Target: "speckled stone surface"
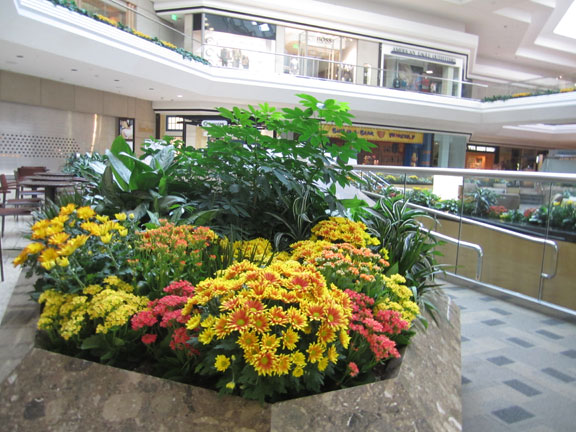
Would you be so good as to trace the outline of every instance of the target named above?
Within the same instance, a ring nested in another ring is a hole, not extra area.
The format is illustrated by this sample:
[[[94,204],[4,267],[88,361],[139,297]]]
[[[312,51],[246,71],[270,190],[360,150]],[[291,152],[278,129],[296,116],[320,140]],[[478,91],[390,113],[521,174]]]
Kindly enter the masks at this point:
[[[268,407],[236,397],[220,397],[212,391],[61,355],[34,348],[0,386],[0,429],[8,431],[57,431],[110,432],[149,431],[159,432],[170,431],[269,431],[270,413]]]
[[[280,432],[313,431],[388,431],[400,432],[407,431],[424,431],[453,432],[460,431],[462,425],[460,334],[460,317],[459,310],[446,295],[436,295],[436,303],[440,312],[439,327],[431,320],[428,330],[417,334],[406,351],[396,377],[366,385],[275,404],[271,407],[271,430]]]
[[[396,376],[376,383],[264,406],[258,403],[234,397],[220,397],[212,391],[60,355],[37,348],[31,349],[0,385],[0,430],[15,431],[155,431],[287,431],[435,431],[449,432],[461,430],[461,407],[460,392],[461,374],[459,309],[443,294],[436,297],[440,312],[439,327],[431,320],[429,330],[417,334],[406,350]]]

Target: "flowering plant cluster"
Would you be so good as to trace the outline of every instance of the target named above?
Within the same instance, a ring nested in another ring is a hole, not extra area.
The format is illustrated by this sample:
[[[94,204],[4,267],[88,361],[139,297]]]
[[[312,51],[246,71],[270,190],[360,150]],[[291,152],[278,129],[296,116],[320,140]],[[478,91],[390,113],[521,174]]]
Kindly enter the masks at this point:
[[[218,237],[210,228],[161,222],[160,226],[140,231],[125,214],[116,214],[114,220],[97,214],[89,207],[77,207],[72,204],[61,208],[57,217],[36,222],[32,228],[32,242],[14,262],[39,272],[43,281],[39,301],[43,308],[38,327],[50,342],[51,347],[71,354],[150,371],[157,375],[214,388],[224,393],[241,395],[248,398],[271,401],[354,385],[375,378],[374,368],[389,359],[399,357],[398,344],[406,344],[413,333],[409,327],[420,312],[402,276],[384,274],[389,265],[386,250],[374,251],[379,242],[367,233],[365,224],[342,218],[330,218],[313,226],[311,239],[294,243],[290,252],[276,253],[267,239],[262,238],[234,242]],[[107,256],[106,265],[93,266],[99,255]]]
[[[195,314],[187,324],[188,328],[198,327],[199,333],[192,343],[203,352],[206,360],[199,364],[197,370],[201,375],[218,375],[217,385],[221,391],[232,393],[236,388],[238,393],[250,398],[274,398],[281,394],[297,394],[320,391],[326,374],[331,372],[339,357],[339,353],[348,342],[347,329],[351,313],[349,296],[334,286],[328,286],[320,273],[316,270],[293,261],[276,262],[265,268],[244,261],[232,265],[218,277],[201,282],[196,288],[196,294],[188,302],[184,312],[198,308],[203,312]]]
[[[92,354],[104,362],[114,360],[123,352],[133,349],[139,335],[129,329],[129,322],[132,316],[145,308],[149,302],[148,298],[132,294],[133,287],[114,276],[110,276],[104,279],[103,284],[94,284],[86,286],[80,293],[66,293],[53,289],[46,290],[40,295],[38,302],[44,307],[37,325],[54,345],[64,345],[64,350],[91,350]]]
[[[175,225],[162,219],[159,227],[138,232],[135,248],[134,259],[130,261],[135,273],[141,275],[142,279],[139,284],[139,289],[147,293],[150,297],[155,298],[161,295],[163,289],[172,281],[183,280],[196,283],[210,275],[213,270],[213,264],[216,258],[217,241],[218,237],[212,230],[206,227],[197,227],[189,225]]]
[[[409,321],[404,320],[399,312],[392,310],[374,308],[374,299],[364,294],[348,290],[347,292],[352,301],[353,313],[350,326],[351,340],[346,356],[348,369],[350,377],[354,378],[361,374],[370,374],[377,365],[383,360],[400,357],[394,338],[410,327]]]
[[[22,265],[29,268],[27,277],[35,273],[42,277],[35,284],[37,292],[52,289],[65,293],[77,293],[91,284],[101,283],[107,276],[115,275],[127,280],[131,279],[130,272],[125,263],[133,251],[125,246],[133,235],[132,218],[124,213],[117,213],[114,220],[106,216],[99,215],[90,207],[78,207],[72,203],[61,208],[57,217],[37,221],[32,227],[31,238],[33,242],[27,245],[14,261],[14,265]]]
[[[346,242],[358,247],[365,247],[368,245],[376,245],[380,244],[378,239],[369,235],[366,231],[366,225],[361,222],[356,222],[343,217],[330,217],[329,219],[319,222],[316,226],[312,228],[312,235],[311,240],[321,239],[335,243]]]
[[[389,265],[382,254],[372,252],[369,248],[363,247],[358,248],[349,243],[340,243],[336,244],[325,241],[317,241],[308,240],[298,242],[292,245],[293,251],[293,258],[315,266],[321,271],[328,283],[334,284],[341,289],[350,289],[367,294],[376,299],[385,292],[382,288],[385,283],[383,277],[383,272]]]

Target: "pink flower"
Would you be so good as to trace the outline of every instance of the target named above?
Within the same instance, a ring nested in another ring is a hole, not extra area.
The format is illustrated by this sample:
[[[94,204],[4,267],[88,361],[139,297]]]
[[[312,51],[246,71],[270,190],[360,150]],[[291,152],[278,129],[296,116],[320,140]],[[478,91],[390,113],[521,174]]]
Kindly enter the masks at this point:
[[[179,349],[182,349],[186,348],[189,337],[185,328],[180,327],[174,330],[170,344],[170,348],[175,351]]]
[[[156,341],[157,337],[157,335],[155,334],[145,334],[141,337],[141,341],[145,344],[148,345],[153,343]]]
[[[181,280],[173,282],[163,289],[165,292],[170,294],[184,296],[189,297],[194,291],[194,286],[188,281]]]
[[[150,327],[157,323],[157,320],[152,311],[148,310],[144,310],[133,316],[131,320],[132,330],[138,330],[144,327]]]
[[[351,362],[348,364],[348,368],[350,371],[350,376],[353,377],[357,376],[359,373],[359,369],[355,362]]]

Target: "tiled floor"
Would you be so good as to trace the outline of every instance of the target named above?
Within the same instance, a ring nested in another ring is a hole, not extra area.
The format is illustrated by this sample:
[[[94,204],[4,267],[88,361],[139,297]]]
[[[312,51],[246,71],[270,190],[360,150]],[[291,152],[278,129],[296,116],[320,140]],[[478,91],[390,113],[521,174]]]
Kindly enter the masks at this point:
[[[448,284],[443,288],[461,308],[462,336],[462,375],[463,428],[465,432],[506,431],[539,432],[570,432],[576,430],[576,324],[572,321],[557,319],[522,306],[508,295],[493,296],[470,289]]]
[[[443,287],[461,308],[462,336],[462,374],[463,432],[521,431],[526,432],[571,432],[576,430],[576,324],[549,316],[519,305],[511,298],[504,296],[494,296],[448,283]],[[2,240],[6,281],[0,284],[0,320],[5,314],[7,305],[21,271],[12,267],[12,261],[27,241],[22,235],[27,230],[30,221],[25,218],[17,222],[12,218],[7,218],[6,223],[7,232]],[[11,311],[4,318],[4,326],[15,311]]]
[[[14,268],[12,262],[24,246],[28,244],[28,240],[24,237],[29,231],[31,220],[31,216],[19,216],[17,221],[13,216],[7,216],[5,223],[5,235],[1,238],[4,275],[4,281],[0,281],[0,322],[2,320],[15,285],[20,275],[20,268]]]

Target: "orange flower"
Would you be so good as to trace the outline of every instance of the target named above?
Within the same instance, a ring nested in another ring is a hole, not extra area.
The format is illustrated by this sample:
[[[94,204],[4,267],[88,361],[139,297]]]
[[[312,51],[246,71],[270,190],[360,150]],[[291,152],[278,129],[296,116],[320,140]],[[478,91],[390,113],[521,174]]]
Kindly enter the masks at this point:
[[[253,357],[251,363],[254,368],[259,375],[272,375],[276,369],[276,365],[277,357],[271,352],[266,351],[257,354]]]
[[[238,309],[229,316],[227,320],[227,328],[231,331],[243,331],[247,329],[250,323],[250,317],[248,311],[245,309]]]
[[[324,348],[321,344],[317,343],[313,343],[311,344],[310,344],[307,350],[308,355],[308,359],[310,363],[315,363],[319,361],[322,357],[324,352]]]

